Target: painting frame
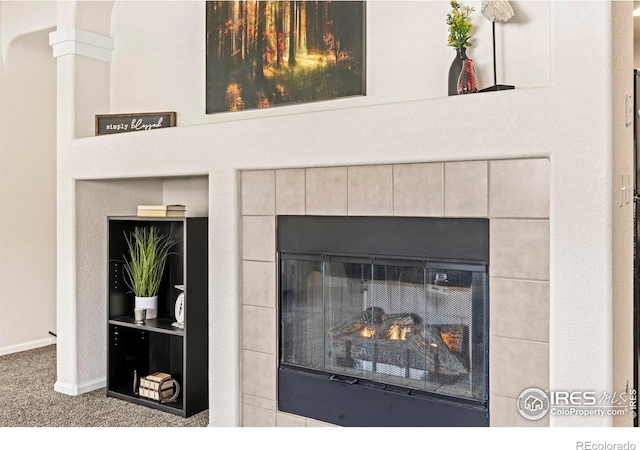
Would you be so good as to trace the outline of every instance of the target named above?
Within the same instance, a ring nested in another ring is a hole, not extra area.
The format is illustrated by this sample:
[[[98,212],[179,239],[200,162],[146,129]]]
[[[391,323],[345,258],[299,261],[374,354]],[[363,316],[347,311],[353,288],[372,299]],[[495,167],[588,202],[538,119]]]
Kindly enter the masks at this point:
[[[206,59],[206,114],[242,111],[316,102],[352,97],[366,96],[366,24],[367,14],[366,1],[268,1],[250,0],[246,1],[206,1],[205,55]]]

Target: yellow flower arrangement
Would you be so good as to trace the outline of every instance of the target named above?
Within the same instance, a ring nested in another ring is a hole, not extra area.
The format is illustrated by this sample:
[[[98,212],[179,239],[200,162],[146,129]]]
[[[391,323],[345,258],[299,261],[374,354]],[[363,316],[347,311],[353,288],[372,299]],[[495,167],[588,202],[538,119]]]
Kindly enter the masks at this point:
[[[468,6],[461,6],[456,0],[451,0],[450,3],[452,11],[448,13],[446,22],[449,26],[448,45],[449,46],[460,48],[463,47],[468,47],[472,45],[469,41],[473,25],[470,21],[469,18],[474,9]]]

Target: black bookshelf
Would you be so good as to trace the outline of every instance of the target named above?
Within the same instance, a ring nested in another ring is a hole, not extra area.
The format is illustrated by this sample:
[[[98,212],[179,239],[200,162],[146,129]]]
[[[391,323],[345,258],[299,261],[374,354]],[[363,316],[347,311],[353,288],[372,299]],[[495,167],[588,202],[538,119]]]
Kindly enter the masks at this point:
[[[148,218],[128,217],[108,217],[108,250],[107,373],[107,396],[116,398],[184,417],[188,417],[208,408],[208,218]],[[179,239],[167,263],[158,302],[158,318],[147,320],[144,324],[136,324],[133,317],[134,296],[124,283],[122,261],[127,253],[125,235],[138,227],[153,226],[160,229],[163,234],[172,234]],[[139,378],[157,371],[168,373],[180,383],[181,391],[176,402],[164,404],[138,396],[133,390],[134,370]],[[184,330],[173,326],[175,301],[180,291],[175,285],[184,285],[185,301]]]

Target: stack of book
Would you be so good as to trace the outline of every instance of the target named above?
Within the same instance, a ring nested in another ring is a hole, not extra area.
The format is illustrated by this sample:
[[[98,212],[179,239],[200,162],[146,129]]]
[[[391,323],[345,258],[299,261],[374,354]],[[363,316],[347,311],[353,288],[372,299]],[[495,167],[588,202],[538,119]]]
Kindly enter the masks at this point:
[[[167,397],[173,393],[173,386],[171,385],[165,390],[169,392],[161,391],[161,386],[163,382],[172,378],[168,373],[156,372],[140,379],[139,396],[159,401],[161,397]]]
[[[185,217],[185,213],[186,209],[185,205],[173,204],[175,205],[138,205],[137,217]]]

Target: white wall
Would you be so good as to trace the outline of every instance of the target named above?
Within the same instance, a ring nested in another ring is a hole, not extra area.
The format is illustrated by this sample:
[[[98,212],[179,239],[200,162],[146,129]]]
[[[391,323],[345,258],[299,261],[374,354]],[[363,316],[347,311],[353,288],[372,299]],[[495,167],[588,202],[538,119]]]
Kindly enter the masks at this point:
[[[613,89],[613,120],[612,124],[613,136],[613,171],[614,185],[612,201],[613,205],[613,327],[613,375],[614,391],[623,392],[627,386],[634,386],[633,373],[633,262],[634,235],[633,222],[633,199],[629,196],[620,204],[620,176],[633,188],[634,171],[633,166],[633,125],[627,127],[625,117],[625,95],[633,93],[633,4],[629,2],[614,2],[612,15],[614,35],[612,47]],[[632,426],[634,421],[627,415],[614,418],[614,425],[619,426]]]
[[[50,28],[56,25],[56,6],[55,2],[47,1],[2,1],[0,4],[0,33],[2,36],[2,44],[0,47],[3,59],[5,59],[9,46],[16,37]]]
[[[116,2],[113,10],[112,35],[117,41],[111,73],[111,112],[177,111],[178,126],[251,118],[264,117],[264,111],[247,111],[230,114],[206,115],[203,91],[205,84],[205,2],[189,1],[158,2],[150,9],[147,2]],[[444,17],[450,8],[447,1],[369,1],[367,8],[367,96],[273,109],[270,114],[285,115],[301,112],[442,97],[446,96],[448,71],[456,51],[446,45],[448,30]],[[514,85],[518,88],[547,86],[550,81],[549,3],[545,1],[514,1],[515,17],[509,22],[496,25],[499,83]],[[463,2],[476,8],[471,20],[476,24],[473,33],[473,46],[468,49],[468,56],[474,59],[480,88],[493,85],[493,69],[491,23],[480,14],[481,2]]]
[[[208,194],[209,189],[207,176],[194,176],[190,177],[185,177],[167,178],[163,180],[163,204],[182,204],[187,207],[186,212],[186,217],[204,217],[208,216],[208,207],[209,203]]]
[[[119,135],[59,141],[59,280],[72,279],[85,269],[75,264],[76,244],[75,224],[87,220],[75,210],[74,179],[209,175],[209,210],[210,362],[210,421],[212,425],[238,425],[240,416],[238,306],[239,277],[238,170],[252,168],[297,167],[537,157],[551,158],[551,277],[550,383],[552,389],[612,391],[612,367],[612,169],[612,51],[613,47],[611,2],[551,2],[549,18],[549,62],[534,60],[544,72],[548,66],[548,87],[425,100],[418,94],[413,100],[391,103],[374,70],[366,102],[325,102],[321,108],[351,107],[324,111],[294,106],[272,111],[216,115],[218,123]],[[112,28],[117,48],[109,82],[101,78],[93,81],[88,67],[73,66],[73,55],[59,61],[59,102],[71,106],[71,98],[87,112],[99,113],[103,105],[75,86],[93,82],[93,89],[110,90],[112,111],[177,110],[180,125],[191,125],[211,119],[204,116],[203,40],[201,30],[190,33],[191,41],[174,30],[177,3],[154,7],[162,15],[122,14],[124,3],[115,4]],[[72,378],[76,355],[89,350],[105,352],[90,341],[71,336],[59,349],[58,382],[83,383]],[[69,330],[77,322],[73,306],[91,301],[70,282],[58,283],[59,313]],[[421,2],[399,8],[397,22],[413,24],[405,31],[412,36],[442,25],[442,15],[424,17],[414,22],[415,11],[426,6]],[[142,26],[153,36],[172,35],[180,44],[160,51],[142,37],[127,41],[129,35]],[[378,36],[386,25],[373,11],[389,12],[390,2],[371,3],[368,36]],[[551,425],[611,425],[611,418],[552,417]],[[421,62],[403,64],[404,79],[418,80],[426,75]],[[72,115],[65,110],[58,128],[69,129]],[[204,14],[203,2],[185,8]],[[204,16],[193,27],[204,30]],[[414,48],[406,48],[400,56],[406,57]],[[589,67],[576,76],[576,68]]]
[[[48,35],[55,23],[55,5],[42,3],[2,2],[0,6],[0,29],[2,54],[0,68],[0,206],[5,213],[0,223],[0,286],[3,294],[0,301],[0,355],[56,342],[48,331],[56,332],[55,300],[56,286],[56,132],[56,72],[48,42]]]
[[[3,37],[2,28],[3,30],[2,23],[3,14],[2,11],[3,9],[0,5],[0,48],[3,48],[3,43],[6,41]],[[4,66],[4,52],[0,52],[0,66]]]

